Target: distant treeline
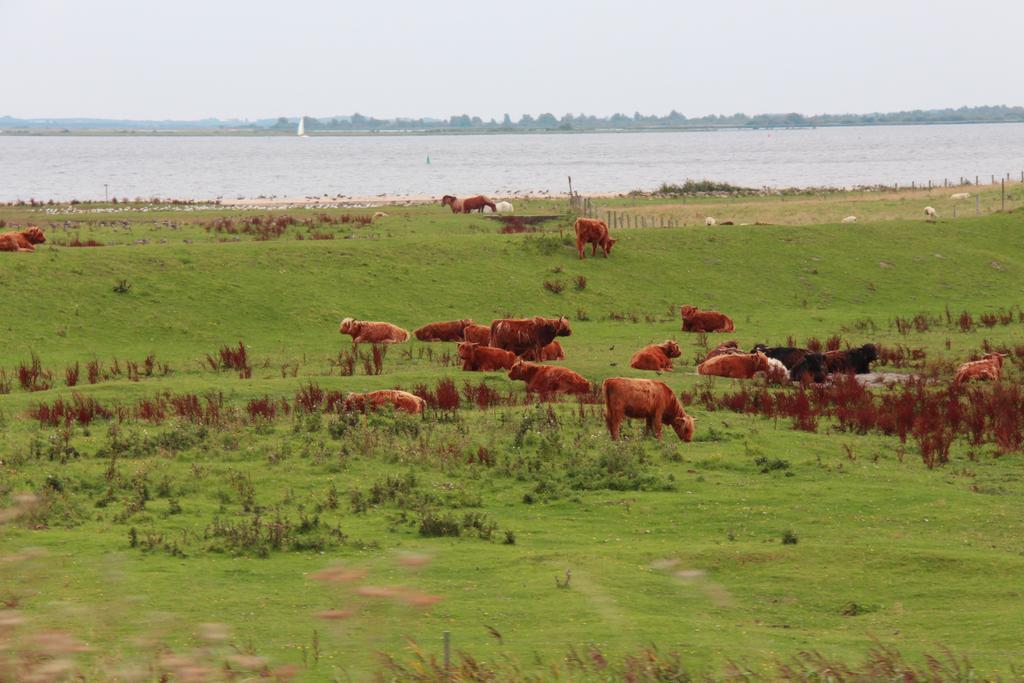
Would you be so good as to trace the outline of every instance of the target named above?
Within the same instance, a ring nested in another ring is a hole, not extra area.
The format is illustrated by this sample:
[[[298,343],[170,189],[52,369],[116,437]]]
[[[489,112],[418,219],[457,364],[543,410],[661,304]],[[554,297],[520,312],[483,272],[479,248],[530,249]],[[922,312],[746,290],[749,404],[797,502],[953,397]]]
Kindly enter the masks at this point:
[[[305,117],[305,130],[310,131],[493,130],[591,131],[604,129],[625,130],[633,129],[726,128],[750,127],[754,128],[803,127],[857,125],[884,125],[981,122],[1024,122],[1024,107],[993,106],[963,107],[956,109],[920,110],[886,113],[856,114],[827,114],[808,116],[796,113],[746,115],[742,113],[689,118],[674,110],[665,116],[617,113],[608,117],[566,114],[559,118],[548,112],[535,117],[527,114],[515,122],[507,113],[501,121],[462,114],[443,119],[379,119],[358,114],[326,119]],[[299,120],[281,117],[270,128],[277,130],[293,130]]]
[[[963,123],[1024,122],[1024,107],[998,105],[864,114],[825,114],[808,116],[797,113],[712,115],[692,119],[674,110],[665,116],[617,113],[606,117],[566,114],[560,117],[547,112],[534,116],[527,114],[515,121],[507,113],[500,121],[462,114],[443,119],[429,118],[406,118],[382,119],[356,114],[325,118],[305,117],[305,130],[309,132],[412,131],[571,131],[736,128],[774,128],[859,125],[886,125]],[[187,121],[163,120],[127,120],[78,118],[56,119],[19,119],[0,115],[0,131],[12,132],[38,130],[66,132],[89,130],[156,132],[195,131],[281,132],[295,133],[299,117],[256,120],[210,119]]]

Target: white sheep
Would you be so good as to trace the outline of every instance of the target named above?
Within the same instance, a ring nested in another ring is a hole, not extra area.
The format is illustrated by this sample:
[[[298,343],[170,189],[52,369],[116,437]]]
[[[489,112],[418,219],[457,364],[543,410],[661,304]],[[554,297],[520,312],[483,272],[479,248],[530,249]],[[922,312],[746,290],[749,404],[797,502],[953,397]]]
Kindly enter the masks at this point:
[[[857,222],[857,217],[852,215],[850,216],[844,217],[841,222],[841,223],[846,224],[852,224]]]
[[[971,193],[967,192],[958,192],[960,193],[955,193],[951,195],[951,199],[956,201],[961,200],[969,199],[971,197]]]
[[[708,216],[705,220],[705,225],[708,226],[715,226],[717,222],[715,218],[710,216]]]
[[[924,213],[928,219],[933,220],[937,218],[937,213],[935,209],[929,205],[924,208]]]
[[[496,203],[496,209],[498,213],[513,213],[514,209],[513,205],[507,201],[500,201]]]

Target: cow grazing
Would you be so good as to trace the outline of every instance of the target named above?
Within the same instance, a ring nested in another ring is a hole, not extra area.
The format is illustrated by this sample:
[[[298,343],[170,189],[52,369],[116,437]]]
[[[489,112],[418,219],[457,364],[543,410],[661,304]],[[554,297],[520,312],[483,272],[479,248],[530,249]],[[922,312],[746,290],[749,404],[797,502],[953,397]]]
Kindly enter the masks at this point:
[[[688,332],[731,332],[735,330],[733,321],[727,316],[717,311],[703,311],[693,306],[686,305],[679,307],[683,323],[682,330]]]
[[[673,340],[667,340],[661,344],[651,344],[636,352],[631,359],[630,366],[635,369],[659,371],[668,370],[673,370],[672,358],[677,358],[682,354],[678,343]]]
[[[558,318],[549,318],[537,317],[526,319],[499,319],[492,322],[490,333],[490,342],[493,347],[508,350],[520,356],[532,349],[538,358],[542,349],[560,336],[571,336],[571,329],[565,316]]]
[[[703,361],[705,361],[720,355],[743,354],[745,352],[738,348],[738,343],[734,339],[721,343],[713,349],[708,351]]]
[[[430,323],[413,331],[415,336],[419,341],[432,342],[439,341],[443,342],[464,340],[464,331],[467,326],[475,324],[471,319],[460,320]]]
[[[352,318],[346,318],[341,321],[338,333],[351,335],[354,343],[402,343],[408,341],[409,337],[408,331],[386,322],[359,321]]]
[[[758,352],[750,354],[732,354],[720,355],[705,361],[697,366],[697,374],[717,376],[739,379],[752,379],[757,372],[767,373],[769,369],[769,358],[762,353]]]
[[[23,230],[0,233],[0,251],[15,252],[35,252],[35,244],[41,244],[46,242],[45,236],[42,230],[36,226],[31,226]]]
[[[397,411],[402,411],[414,414],[422,414],[426,405],[425,400],[413,394],[399,390],[382,390],[366,393],[349,393],[344,402],[344,410],[349,411],[359,411],[364,412],[377,410],[386,407],[390,407]]]
[[[508,375],[510,379],[526,382],[526,391],[532,393],[539,393],[543,395],[558,393],[568,393],[581,394],[590,392],[590,383],[580,375],[567,368],[556,366],[541,365],[519,361],[510,368]]]
[[[524,360],[531,361],[540,361],[563,360],[565,357],[564,350],[558,341],[553,341],[540,349],[540,355],[538,358],[533,349],[527,351],[520,357]]]
[[[820,383],[826,381],[827,371],[826,360],[824,355],[820,353],[808,352],[798,363],[791,368],[789,374],[792,381],[799,382],[810,381],[816,383]]]
[[[463,339],[468,342],[473,342],[483,346],[490,346],[490,327],[485,325],[475,324],[469,324],[463,330]]]
[[[585,259],[585,245],[590,244],[592,248],[592,256],[596,255],[597,247],[601,248],[606,259],[608,257],[612,248],[618,240],[610,238],[607,225],[604,221],[595,219],[579,218],[574,223],[576,238],[576,243],[579,259]]]
[[[480,345],[474,342],[463,342],[458,344],[458,354],[463,363],[462,371],[487,371],[508,370],[516,363],[517,358],[514,353],[504,350]]]
[[[830,374],[841,373],[867,374],[871,372],[869,364],[878,359],[877,347],[873,344],[866,344],[858,348],[841,351],[828,351],[824,354],[827,372]]]
[[[995,353],[989,353],[979,360],[964,363],[957,370],[954,381],[957,385],[974,380],[981,380],[996,381],[1000,379],[1005,354]]]
[[[605,405],[605,418],[612,440],[619,440],[622,420],[627,417],[645,419],[647,431],[652,431],[657,439],[661,439],[662,425],[670,425],[681,441],[688,442],[692,440],[695,429],[693,418],[687,414],[669,386],[662,382],[654,380],[616,377],[605,380],[602,386],[602,391]]]

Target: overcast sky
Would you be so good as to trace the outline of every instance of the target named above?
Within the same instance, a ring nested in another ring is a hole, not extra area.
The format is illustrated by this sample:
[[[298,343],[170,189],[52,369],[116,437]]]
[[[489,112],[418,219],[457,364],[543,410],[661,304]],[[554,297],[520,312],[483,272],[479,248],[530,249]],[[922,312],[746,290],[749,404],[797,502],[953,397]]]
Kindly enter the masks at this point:
[[[998,0],[975,7],[960,0],[835,2],[828,0],[645,1],[639,0],[572,2],[553,0],[326,1],[142,0],[0,0],[0,114],[20,117],[193,118],[260,118],[284,115],[327,116],[355,112],[381,117],[473,115],[499,118],[508,111],[516,120],[524,113],[663,114],[675,109],[689,116],[743,112],[855,113],[984,104],[1024,104],[1024,77],[1020,38],[1024,23],[1024,1]]]

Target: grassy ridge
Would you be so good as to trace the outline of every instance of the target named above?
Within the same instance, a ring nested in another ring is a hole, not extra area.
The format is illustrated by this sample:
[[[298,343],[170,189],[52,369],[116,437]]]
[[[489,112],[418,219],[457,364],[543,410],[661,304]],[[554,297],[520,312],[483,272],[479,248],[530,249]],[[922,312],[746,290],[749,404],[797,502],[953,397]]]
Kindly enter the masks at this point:
[[[400,651],[407,635],[434,647],[441,631],[451,631],[456,645],[493,662],[507,653],[527,662],[558,657],[569,647],[592,645],[617,654],[651,642],[678,652],[698,670],[717,671],[730,658],[760,668],[801,648],[856,659],[875,638],[916,655],[948,644],[990,672],[1005,672],[1022,634],[1012,577],[1024,571],[1019,454],[992,459],[990,450],[955,446],[952,464],[931,472],[893,437],[793,432],[786,423],[692,407],[699,433],[691,445],[634,438],[618,449],[609,444],[597,408],[555,405],[553,424],[543,408],[463,409],[455,422],[378,417],[345,427],[338,416],[281,419],[269,425],[235,422],[205,430],[172,421],[159,427],[130,421],[118,432],[102,421],[72,434],[78,457],[49,459],[54,431],[24,417],[29,405],[71,393],[59,383],[51,391],[0,395],[0,496],[19,490],[45,491],[55,476],[64,493],[46,528],[5,527],[5,548],[44,547],[49,556],[4,570],[35,620],[86,635],[98,658],[134,654],[124,636],[141,631],[180,647],[190,644],[197,623],[221,620],[234,626],[237,640],[278,662],[307,662],[307,680],[371,669],[370,650]],[[491,221],[427,208],[403,209],[347,240],[169,244],[93,249],[50,249],[0,262],[0,286],[33,305],[7,306],[0,328],[0,366],[9,369],[35,351],[56,372],[75,360],[156,357],[171,363],[173,373],[132,383],[122,379],[76,388],[108,404],[130,403],[158,392],[223,392],[229,406],[263,394],[291,398],[304,381],[343,391],[467,378],[418,354],[391,348],[381,377],[331,375],[328,360],[348,341],[336,332],[342,316],[392,321],[410,328],[435,319],[566,313],[573,321],[564,363],[592,379],[628,373],[628,356],[642,344],[675,336],[685,347],[676,372],[663,378],[677,390],[699,384],[691,369],[697,339],[679,333],[678,304],[691,303],[731,313],[742,345],[840,333],[851,342],[903,343],[926,348],[930,356],[965,357],[982,342],[1019,343],[1020,324],[963,333],[945,326],[903,338],[887,322],[896,315],[1005,309],[1024,302],[1020,213],[947,223],[897,222],[850,225],[622,230],[611,259],[579,260],[555,223],[541,234],[499,235]],[[310,546],[259,556],[207,534],[215,520],[248,524],[244,478],[264,518],[319,515],[323,526],[300,538]],[[410,585],[445,598],[429,611],[365,600],[307,577],[336,559],[370,570],[368,582]],[[423,502],[443,513],[480,512],[498,524],[494,539],[422,537],[416,529]],[[417,479],[413,503],[386,502],[358,512],[350,494],[411,471]],[[243,339],[256,363],[251,381],[204,368],[204,355]],[[324,623],[313,612],[357,604],[353,619]],[[129,530],[165,539],[150,551],[129,545]],[[421,570],[395,560],[401,550],[433,557]],[[504,391],[521,389],[498,373],[472,376]],[[309,659],[314,628],[323,639],[322,661],[315,668]],[[136,480],[150,491],[143,509],[131,510]],[[495,457],[491,467],[466,464],[482,447]],[[281,377],[280,364],[299,362],[299,377]],[[763,474],[757,457],[787,464]],[[559,296],[543,289],[546,280],[565,281]],[[573,570],[570,589],[554,587],[567,568]],[[122,277],[133,285],[128,295],[111,291]],[[798,536],[795,546],[779,542],[786,530]],[[873,333],[856,324],[868,317],[878,326]],[[501,543],[505,529],[515,532],[515,545]],[[323,528],[343,529],[343,543]],[[110,452],[128,443],[113,464]]]

